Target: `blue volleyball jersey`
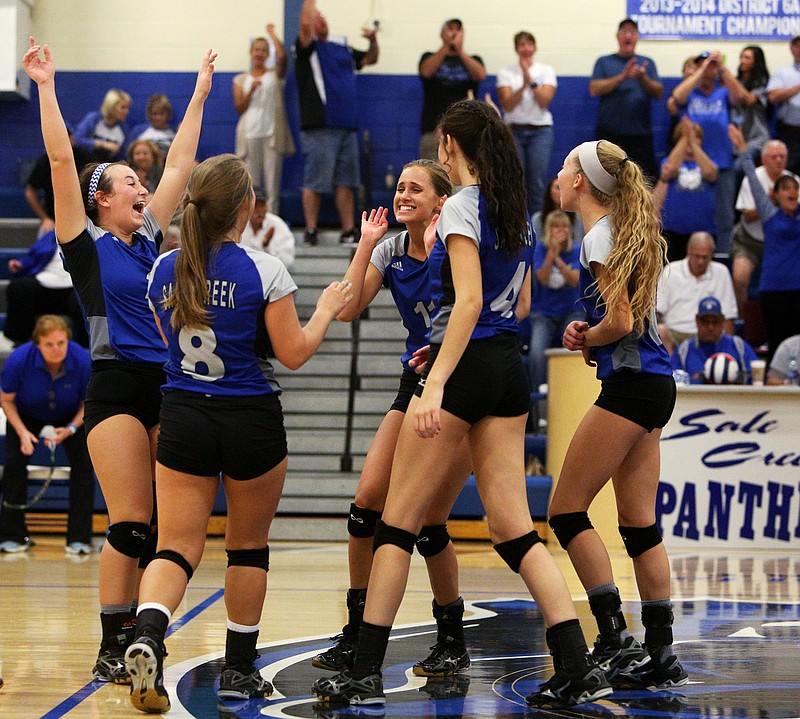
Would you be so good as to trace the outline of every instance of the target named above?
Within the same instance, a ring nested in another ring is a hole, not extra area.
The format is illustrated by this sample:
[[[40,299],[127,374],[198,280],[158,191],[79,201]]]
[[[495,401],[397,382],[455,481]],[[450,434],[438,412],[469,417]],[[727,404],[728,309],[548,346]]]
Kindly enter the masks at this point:
[[[89,327],[91,360],[115,360],[164,364],[167,353],[146,301],[147,275],[157,257],[162,238],[161,230],[149,209],[145,208],[142,228],[134,234],[131,246],[86,219],[86,228],[79,236],[60,246]]]
[[[267,337],[264,316],[266,304],[292,294],[297,288],[282,262],[265,253],[228,242],[221,245],[217,254],[211,257],[207,265],[209,327],[202,329],[184,327],[175,332],[171,326],[172,309],[164,309],[163,299],[170,294],[175,278],[175,261],[180,250],[174,250],[158,257],[150,275],[147,296],[151,308],[157,315],[169,344],[169,358],[165,368],[167,376],[165,391],[184,390],[212,395],[243,396],[261,395],[281,391],[266,355]]]
[[[446,243],[449,235],[456,234],[473,239],[479,252],[483,292],[483,307],[470,339],[482,339],[505,333],[518,334],[518,324],[515,314],[519,293],[533,260],[532,232],[529,223],[526,243],[517,255],[511,257],[497,245],[496,233],[489,223],[484,200],[478,185],[466,187],[445,202],[436,229],[437,239],[428,260],[432,299],[434,303],[431,342],[442,343],[455,298],[455,291]]]
[[[406,350],[401,359],[404,369],[411,372],[416,371],[407,363],[416,350],[428,344],[431,324],[431,314],[434,307],[431,297],[427,261],[420,261],[407,254],[409,241],[408,234],[405,230],[397,236],[385,239],[374,248],[370,261],[383,276],[383,286],[388,288],[400,313],[403,325],[408,332],[406,340]]]
[[[594,348],[594,358],[597,364],[597,378],[603,379],[623,370],[652,374],[671,375],[670,358],[658,335],[655,308],[653,306],[650,318],[646,321],[644,334],[640,335],[635,330],[619,340],[610,344]],[[581,262],[579,284],[581,300],[587,314],[587,320],[590,326],[598,325],[605,315],[605,310],[600,296],[596,291],[595,279],[591,271],[592,261],[604,266],[611,251],[614,242],[608,218],[603,216],[585,236],[581,246]]]

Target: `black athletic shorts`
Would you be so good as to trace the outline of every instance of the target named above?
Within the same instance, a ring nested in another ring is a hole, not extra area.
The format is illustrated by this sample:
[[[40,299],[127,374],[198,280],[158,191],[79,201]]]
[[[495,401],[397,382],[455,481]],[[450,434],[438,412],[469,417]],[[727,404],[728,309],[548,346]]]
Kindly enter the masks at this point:
[[[214,396],[188,391],[171,391],[165,394],[162,404],[157,456],[158,462],[173,470],[196,476],[215,476],[222,473],[236,480],[248,480],[261,476],[279,464],[287,455],[287,444],[281,404],[278,396],[274,393],[256,396]]]
[[[162,397],[161,386],[167,381],[162,364],[125,362],[114,360],[100,360],[92,363],[92,371],[87,389],[84,407],[84,421],[87,433],[104,420],[114,416],[123,414],[133,416],[148,430],[158,424]]]
[[[396,410],[405,413],[415,392],[415,390],[419,382],[420,376],[413,372],[404,370],[401,376],[398,392],[396,397],[389,410]]]
[[[444,388],[442,408],[470,424],[474,424],[487,416],[514,417],[527,414],[530,408],[530,391],[526,372],[523,366],[516,335],[502,334],[489,338],[470,341]],[[420,397],[428,370],[433,366],[441,345],[432,343],[425,372],[414,393]]]
[[[663,428],[669,420],[675,407],[676,397],[675,383],[671,375],[657,375],[624,370],[614,375],[601,380],[601,391],[595,405],[644,427],[649,432],[656,428]]]

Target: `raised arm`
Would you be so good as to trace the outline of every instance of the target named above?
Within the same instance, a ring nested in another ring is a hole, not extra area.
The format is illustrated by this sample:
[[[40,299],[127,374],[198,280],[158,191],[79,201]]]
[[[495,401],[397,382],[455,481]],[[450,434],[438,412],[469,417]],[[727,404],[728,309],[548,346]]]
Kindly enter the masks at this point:
[[[701,64],[699,64],[693,73],[687,77],[672,90],[671,98],[678,107],[682,107],[687,104],[689,95],[699,83],[706,68],[711,61],[711,57],[707,57]]]
[[[285,79],[287,72],[287,56],[284,45],[278,36],[275,31],[275,26],[272,22],[266,25],[266,31],[274,46],[276,54],[276,62],[275,69],[277,76],[281,79]]]
[[[364,28],[362,31],[362,36],[368,40],[369,46],[361,62],[361,67],[376,64],[379,58],[379,47],[377,39],[377,30],[374,28]]]
[[[211,89],[214,65],[217,55],[210,48],[206,53],[198,74],[194,91],[181,124],[167,155],[163,174],[158,186],[148,206],[160,227],[164,229],[169,226],[194,166],[202,123],[204,103]]]
[[[366,212],[362,212],[361,231],[361,237],[350,265],[344,276],[344,280],[352,282],[352,300],[337,316],[338,320],[348,322],[359,316],[375,297],[380,289],[384,277],[370,262],[373,251],[388,228],[388,209],[380,207],[376,210],[372,209],[368,217]]]
[[[56,209],[56,235],[60,242],[68,242],[74,239],[84,230],[86,221],[83,201],[71,143],[57,100],[55,88],[55,68],[48,44],[40,47],[31,35],[29,41],[30,45],[22,60],[25,71],[38,86],[42,133],[47,154],[50,162]],[[44,54],[44,61],[39,56],[40,50]]]
[[[764,189],[756,174],[751,154],[747,150],[746,142],[740,128],[731,124],[729,128],[729,135],[735,150],[739,155],[735,166],[744,172],[749,181],[751,192],[755,203],[757,215],[763,223],[773,216],[778,210]]]
[[[299,39],[301,47],[306,48],[313,42],[315,34],[314,30],[318,11],[316,5],[316,0],[304,0],[301,10],[300,16],[299,35]]]

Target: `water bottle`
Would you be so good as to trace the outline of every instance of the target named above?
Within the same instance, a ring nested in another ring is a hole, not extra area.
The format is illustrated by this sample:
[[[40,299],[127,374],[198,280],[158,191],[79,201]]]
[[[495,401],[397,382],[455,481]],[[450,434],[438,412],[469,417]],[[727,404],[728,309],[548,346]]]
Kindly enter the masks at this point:
[[[786,384],[792,386],[796,386],[800,385],[800,373],[798,367],[798,362],[796,356],[791,356],[790,358],[786,376]]]

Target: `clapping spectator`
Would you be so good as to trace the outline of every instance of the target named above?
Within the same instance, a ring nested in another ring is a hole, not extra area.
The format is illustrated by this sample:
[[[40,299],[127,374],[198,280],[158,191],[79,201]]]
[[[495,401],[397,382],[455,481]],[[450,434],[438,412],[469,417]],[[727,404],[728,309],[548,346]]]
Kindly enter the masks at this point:
[[[535,392],[541,384],[547,383],[547,359],[544,353],[548,348],[560,346],[563,333],[570,322],[585,319],[585,314],[578,302],[579,298],[580,244],[573,241],[572,224],[568,215],[559,209],[548,214],[543,233],[534,250],[533,268],[535,275],[532,309],[530,314],[532,328],[529,355],[529,374],[531,378],[531,387]]]
[[[718,168],[716,187],[716,235],[718,252],[728,254],[731,232],[734,222],[734,209],[736,176],[733,166],[733,152],[727,126],[731,123],[730,106],[746,101],[749,93],[725,66],[721,53],[717,50],[699,55],[695,71],[681,82],[672,92],[673,103],[684,109],[690,120],[702,126],[704,133],[704,150]]]
[[[532,214],[540,209],[553,143],[553,117],[548,108],[554,97],[558,85],[553,67],[535,61],[536,41],[531,33],[523,31],[515,34],[514,43],[518,61],[501,69],[498,73],[496,85],[500,103],[505,114],[505,121],[511,128],[523,166],[528,194],[528,210]]]
[[[661,210],[664,235],[668,242],[668,261],[683,259],[686,255],[686,246],[692,233],[700,231],[715,235],[715,184],[718,174],[718,168],[703,149],[703,131],[701,126],[684,116],[675,130],[676,145],[662,164],[654,196],[656,207]]]
[[[541,209],[532,215],[531,220],[531,225],[535,235],[538,238],[542,236],[547,218],[549,214],[555,211],[560,211],[560,204],[561,192],[558,183],[557,177],[553,177],[548,184],[544,191],[541,204]],[[582,222],[580,218],[576,213],[570,212],[566,212],[572,226],[572,235],[574,244],[579,244],[585,234]]]

